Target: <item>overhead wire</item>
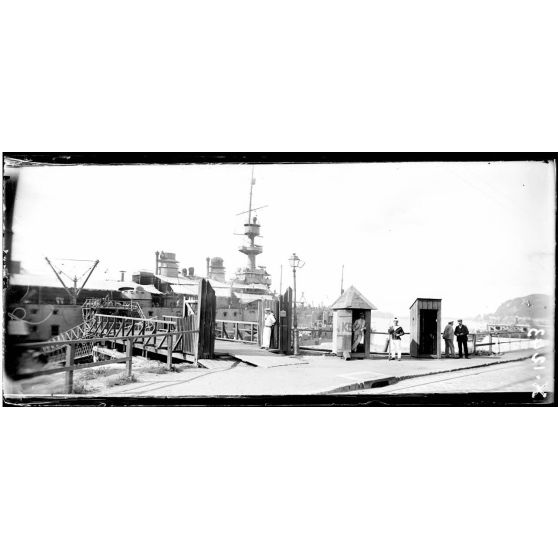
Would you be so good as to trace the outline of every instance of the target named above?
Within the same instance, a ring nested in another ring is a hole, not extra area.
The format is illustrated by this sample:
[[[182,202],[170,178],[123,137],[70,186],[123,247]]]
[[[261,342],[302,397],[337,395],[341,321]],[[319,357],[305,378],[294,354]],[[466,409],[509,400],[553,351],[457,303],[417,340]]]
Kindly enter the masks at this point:
[[[16,321],[21,321],[30,325],[40,325],[44,323],[50,319],[54,312],[54,308],[52,305],[48,305],[51,306],[51,310],[48,316],[42,320],[37,322],[33,322],[25,319],[27,315],[27,313],[25,309],[21,307],[14,308],[12,312],[7,313],[10,318]],[[19,310],[23,311],[23,317],[17,316],[13,313]]]
[[[49,305],[51,308],[49,315],[44,319],[38,322],[33,322],[25,319],[27,315],[27,311],[22,307],[15,307],[11,312],[7,312],[7,315],[13,320],[17,321],[21,321],[30,325],[39,325],[47,321],[53,315],[54,311],[54,305]],[[19,303],[23,301],[29,292],[31,286],[27,285],[27,289],[26,292],[20,300]],[[14,313],[20,310],[23,312],[23,316],[21,318]]]

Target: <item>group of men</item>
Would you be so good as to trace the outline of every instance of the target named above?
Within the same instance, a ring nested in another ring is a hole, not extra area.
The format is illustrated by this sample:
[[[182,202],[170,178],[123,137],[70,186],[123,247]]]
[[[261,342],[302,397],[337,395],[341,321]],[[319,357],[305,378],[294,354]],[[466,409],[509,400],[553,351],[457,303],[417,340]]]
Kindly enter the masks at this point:
[[[454,337],[457,338],[459,354],[458,358],[463,358],[463,353],[466,359],[469,359],[468,347],[467,343],[469,332],[467,327],[463,324],[460,318],[454,331],[453,325],[454,321],[450,321],[444,330],[443,337],[445,344],[445,356],[455,358]],[[399,324],[398,318],[394,318],[393,325],[389,327],[388,332],[389,360],[401,360],[401,339],[405,333],[403,329]],[[363,342],[365,326],[364,316],[363,313],[353,326],[354,336],[353,352],[359,344]]]
[[[457,358],[469,358],[467,339],[469,334],[468,328],[463,324],[460,318],[454,331],[453,321],[449,321],[443,332],[443,337],[445,344],[445,357],[456,358],[454,344],[454,337],[457,338],[459,355]],[[405,334],[403,329],[399,324],[398,318],[394,318],[393,325],[388,328],[389,360],[401,360],[401,338]],[[353,343],[352,350],[356,351],[358,345],[364,343],[364,337],[366,326],[364,313],[361,313],[359,317],[353,324]],[[265,316],[262,349],[269,349],[272,327],[276,324],[276,319],[273,313],[270,309],[265,309]]]
[[[459,319],[454,331],[453,325],[454,321],[449,321],[444,330],[443,337],[445,344],[445,356],[448,357],[455,358],[454,337],[457,339],[459,354],[458,358],[462,358],[464,352],[466,360],[469,358],[468,349],[468,343],[467,343],[469,332],[467,327],[463,324],[461,319]]]
[[[404,334],[404,330],[399,324],[398,318],[395,318],[393,325],[389,327],[388,331],[389,347],[389,360],[401,360],[401,339]],[[353,338],[354,340],[352,348],[353,352],[357,349],[358,345],[364,343],[364,335],[366,328],[365,318],[364,313],[361,313],[359,317],[353,324]]]

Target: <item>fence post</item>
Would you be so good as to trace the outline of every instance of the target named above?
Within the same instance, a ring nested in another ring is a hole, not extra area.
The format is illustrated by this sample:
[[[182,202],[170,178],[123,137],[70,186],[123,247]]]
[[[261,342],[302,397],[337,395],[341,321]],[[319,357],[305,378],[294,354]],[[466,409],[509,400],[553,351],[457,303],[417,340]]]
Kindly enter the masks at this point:
[[[172,357],[173,339],[173,335],[171,332],[171,334],[167,336],[167,370],[170,371],[172,370]]]
[[[132,367],[133,345],[133,339],[128,339],[126,342],[127,345],[126,350],[126,356],[128,359],[126,363],[127,370],[127,374],[128,378],[132,378]]]
[[[492,333],[489,333],[489,355],[491,355],[493,354],[492,347]]]
[[[66,346],[66,366],[74,366],[75,353],[76,349],[76,344],[72,343]],[[68,394],[73,394],[73,370],[66,371],[66,390]]]

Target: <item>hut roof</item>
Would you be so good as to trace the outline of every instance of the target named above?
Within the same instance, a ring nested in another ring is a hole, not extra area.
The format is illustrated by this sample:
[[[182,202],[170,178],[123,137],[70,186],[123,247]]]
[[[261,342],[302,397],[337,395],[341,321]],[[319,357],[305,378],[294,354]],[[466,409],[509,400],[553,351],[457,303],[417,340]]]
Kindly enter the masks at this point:
[[[376,310],[378,309],[359,292],[354,286],[350,286],[333,304],[330,308],[335,309],[361,309]]]

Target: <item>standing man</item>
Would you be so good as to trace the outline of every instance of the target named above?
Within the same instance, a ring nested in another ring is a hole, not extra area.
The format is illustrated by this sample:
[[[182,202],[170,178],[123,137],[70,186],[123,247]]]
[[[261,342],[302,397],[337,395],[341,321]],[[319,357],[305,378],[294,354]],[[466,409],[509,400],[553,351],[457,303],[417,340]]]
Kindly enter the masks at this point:
[[[445,344],[445,356],[449,358],[449,353],[451,353],[451,357],[455,358],[454,340],[454,336],[453,321],[449,321],[445,328],[443,333],[443,337]]]
[[[457,339],[459,354],[458,358],[462,358],[463,354],[463,348],[464,350],[466,360],[469,358],[468,351],[468,345],[467,341],[469,332],[467,327],[462,324],[462,320],[460,318],[458,321],[458,325],[455,329],[455,335]]]
[[[364,335],[366,328],[365,317],[364,313],[360,313],[359,318],[354,322],[353,326],[354,338],[353,336],[354,341],[352,347],[352,352],[356,352],[358,345],[364,343]]]
[[[270,345],[271,336],[272,328],[276,322],[275,318],[272,311],[268,308],[266,308],[265,311],[264,329],[263,336],[263,340],[262,349],[269,349]]]
[[[398,356],[398,360],[401,361],[401,337],[403,336],[404,332],[403,328],[398,324],[398,318],[394,318],[394,322],[392,326],[388,329],[390,349],[390,353],[389,360],[395,360],[396,351]]]

